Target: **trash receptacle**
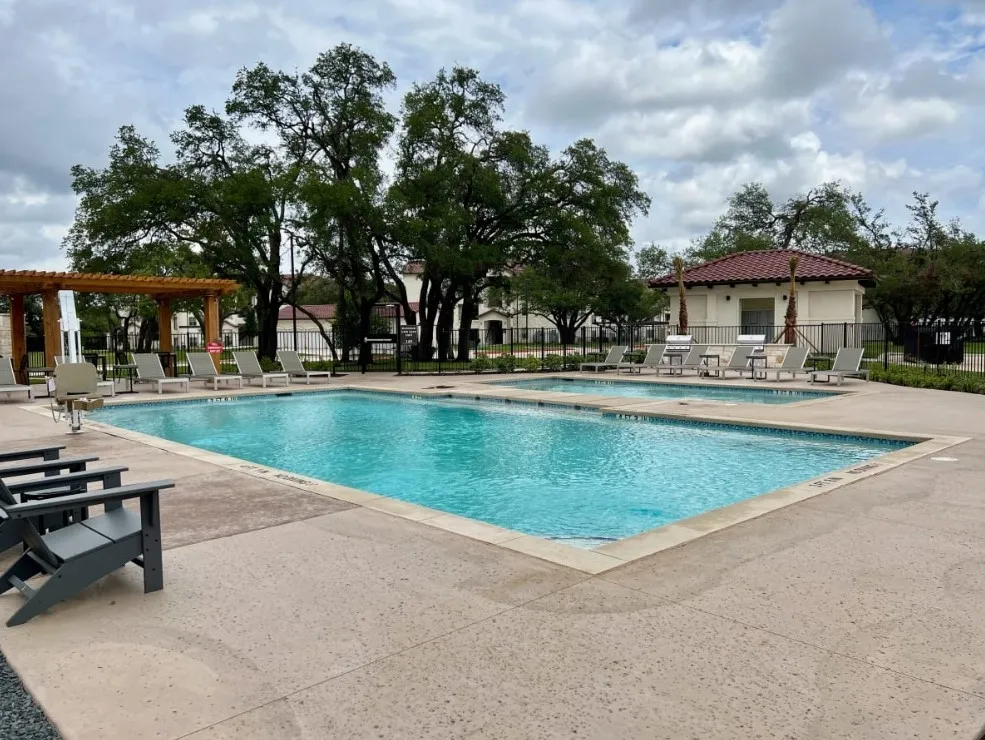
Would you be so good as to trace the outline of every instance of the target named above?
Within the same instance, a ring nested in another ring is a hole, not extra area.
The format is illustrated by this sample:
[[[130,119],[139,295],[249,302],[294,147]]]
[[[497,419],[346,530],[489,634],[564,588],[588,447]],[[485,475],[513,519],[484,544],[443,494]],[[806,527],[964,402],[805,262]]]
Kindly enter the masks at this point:
[[[925,363],[938,365],[943,364],[961,364],[964,359],[964,340],[962,331],[954,328],[924,327],[908,327],[904,332],[903,342],[906,355],[911,357],[918,358]]]

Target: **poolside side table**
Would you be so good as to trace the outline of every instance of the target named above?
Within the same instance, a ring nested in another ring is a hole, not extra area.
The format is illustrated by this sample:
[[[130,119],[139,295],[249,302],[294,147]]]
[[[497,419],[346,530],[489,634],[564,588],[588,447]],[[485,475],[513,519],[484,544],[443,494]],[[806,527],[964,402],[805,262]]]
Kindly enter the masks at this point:
[[[675,372],[674,367],[677,366],[677,370],[676,374],[683,376],[683,369],[682,367],[685,356],[683,353],[674,353],[669,355],[669,374],[674,376]]]
[[[754,354],[749,356],[749,361],[753,380],[767,380],[767,366],[768,356],[764,354]]]
[[[134,389],[134,375],[137,369],[137,365],[133,364],[116,364],[114,367],[114,376],[116,371],[123,370],[127,372],[128,384],[128,390],[123,390],[116,392],[119,394],[132,394],[137,392]]]
[[[716,353],[705,353],[698,356],[701,358],[703,367],[699,372],[699,376],[710,377],[712,372],[714,372],[716,377],[721,377],[720,360],[720,354]],[[716,362],[713,370],[711,363],[712,358]]]

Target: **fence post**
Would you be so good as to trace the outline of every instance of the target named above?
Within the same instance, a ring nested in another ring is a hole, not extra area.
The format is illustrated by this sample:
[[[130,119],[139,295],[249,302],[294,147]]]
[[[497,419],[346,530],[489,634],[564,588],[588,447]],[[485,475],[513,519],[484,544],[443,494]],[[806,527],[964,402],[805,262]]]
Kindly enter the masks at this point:
[[[510,334],[509,345],[510,343],[510,355],[514,355],[515,352],[514,347],[514,329],[512,326],[509,330]]]
[[[396,340],[395,344],[396,350],[396,368],[398,376],[402,374],[402,353],[401,349],[402,339],[402,335],[399,317],[399,313],[398,312]]]
[[[583,325],[581,328],[581,355],[584,357],[586,353],[586,327]]]
[[[884,360],[883,367],[884,365],[884,370],[888,370],[889,334],[889,329],[888,324],[883,323],[884,345],[884,349],[883,354]]]
[[[541,335],[541,355],[542,365],[544,360],[546,349],[546,332],[542,330]]]
[[[842,346],[848,348],[848,323],[844,321],[843,330],[843,342]]]

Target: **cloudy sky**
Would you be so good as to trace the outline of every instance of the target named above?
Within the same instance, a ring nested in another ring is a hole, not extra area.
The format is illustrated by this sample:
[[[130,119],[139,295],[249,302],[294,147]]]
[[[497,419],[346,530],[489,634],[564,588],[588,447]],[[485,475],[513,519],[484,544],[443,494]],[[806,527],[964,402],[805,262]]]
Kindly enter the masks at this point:
[[[468,64],[502,85],[509,94],[508,121],[554,147],[587,135],[635,168],[654,203],[650,216],[635,225],[635,238],[679,248],[708,228],[735,187],[753,179],[763,181],[780,197],[839,178],[900,219],[912,190],[931,191],[946,216],[958,216],[971,228],[985,233],[985,200],[982,196],[985,138],[981,134],[985,90],[985,0],[417,0],[269,0],[258,4],[244,0],[0,0],[0,268],[64,268],[60,242],[74,216],[68,169],[75,163],[101,165],[117,127],[130,122],[163,145],[188,104],[222,105],[236,70],[262,60],[286,70],[309,65],[317,53],[346,40],[390,62],[403,86],[431,77],[441,65]]]

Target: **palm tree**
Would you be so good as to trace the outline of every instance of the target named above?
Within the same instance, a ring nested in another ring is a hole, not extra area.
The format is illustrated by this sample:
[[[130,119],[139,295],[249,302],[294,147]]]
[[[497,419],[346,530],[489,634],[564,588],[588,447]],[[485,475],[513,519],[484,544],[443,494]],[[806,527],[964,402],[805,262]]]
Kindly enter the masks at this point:
[[[688,317],[684,282],[683,275],[685,267],[683,258],[679,255],[675,257],[673,262],[676,274],[679,290],[679,307],[678,330],[679,334],[687,334],[688,328]]]
[[[789,264],[790,284],[788,299],[788,303],[785,316],[785,320],[784,343],[792,345],[796,344],[797,308],[796,302],[797,300],[796,293],[797,289],[796,280],[796,272],[798,264],[798,257],[795,255],[790,258]]]

